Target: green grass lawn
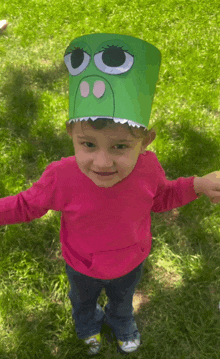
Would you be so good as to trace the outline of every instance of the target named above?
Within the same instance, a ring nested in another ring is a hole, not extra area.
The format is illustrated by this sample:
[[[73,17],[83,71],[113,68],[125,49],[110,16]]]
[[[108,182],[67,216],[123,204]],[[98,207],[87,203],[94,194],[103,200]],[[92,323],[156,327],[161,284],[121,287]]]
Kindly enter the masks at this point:
[[[0,9],[0,19],[7,19],[9,23],[7,30],[0,34],[0,197],[14,195],[29,188],[41,175],[49,163],[74,155],[72,143],[65,130],[65,122],[68,118],[68,73],[63,60],[64,52],[70,41],[79,36],[96,32],[119,33],[138,37],[147,41],[159,48],[162,54],[162,62],[153,105],[150,125],[156,124],[157,137],[148,149],[154,151],[170,180],[180,177],[201,176],[220,169],[220,64],[219,49],[220,5],[218,0],[208,2],[204,0],[160,1],[92,1],[5,0]],[[206,196],[183,207],[164,213],[152,214],[152,224],[153,244],[151,253],[145,265],[144,275],[137,289],[147,296],[148,300],[140,309],[136,315],[143,341],[143,345],[133,358],[164,359],[220,359],[220,313],[217,308],[220,298],[220,205],[213,205]],[[71,307],[68,295],[69,287],[59,243],[60,213],[49,211],[45,216],[32,222],[0,227],[0,359],[65,359],[85,357],[85,346],[76,336],[71,316]],[[116,347],[105,342],[99,358],[118,358],[123,356],[116,353]],[[108,299],[103,291],[98,301],[103,307]]]

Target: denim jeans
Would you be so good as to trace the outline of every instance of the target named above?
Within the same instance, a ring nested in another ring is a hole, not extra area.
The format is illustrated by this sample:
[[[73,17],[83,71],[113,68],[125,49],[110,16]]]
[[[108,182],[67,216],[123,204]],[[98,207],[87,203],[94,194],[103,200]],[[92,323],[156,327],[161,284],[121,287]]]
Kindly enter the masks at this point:
[[[66,270],[70,285],[69,297],[72,305],[72,316],[75,322],[75,328],[78,339],[85,339],[100,332],[104,322],[110,327],[118,340],[126,341],[141,337],[137,327],[133,313],[133,306],[132,304],[135,288],[140,281],[143,271],[143,266],[146,258],[142,263],[129,273],[122,277],[110,280],[105,280],[89,277],[75,270],[66,263]],[[109,300],[103,312],[102,308],[97,302],[103,287]]]

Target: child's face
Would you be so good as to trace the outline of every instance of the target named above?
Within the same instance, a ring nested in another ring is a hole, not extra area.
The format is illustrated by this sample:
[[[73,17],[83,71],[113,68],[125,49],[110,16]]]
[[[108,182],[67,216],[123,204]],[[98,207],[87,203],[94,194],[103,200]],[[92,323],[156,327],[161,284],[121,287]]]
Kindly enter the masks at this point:
[[[72,138],[75,151],[75,157],[80,170],[98,186],[107,188],[112,186],[124,179],[131,173],[135,166],[140,154],[145,152],[146,147],[155,139],[156,135],[154,130],[149,131],[148,136],[144,142],[142,138],[137,138],[133,137],[127,128],[120,124],[109,125],[105,128],[101,130],[94,129],[85,122],[82,133],[81,122],[75,122],[72,133],[68,131],[68,133]],[[102,176],[94,172],[108,172],[115,173],[109,176]],[[119,141],[127,139],[127,141]],[[135,128],[132,128],[134,133]],[[79,138],[80,135],[84,138]]]

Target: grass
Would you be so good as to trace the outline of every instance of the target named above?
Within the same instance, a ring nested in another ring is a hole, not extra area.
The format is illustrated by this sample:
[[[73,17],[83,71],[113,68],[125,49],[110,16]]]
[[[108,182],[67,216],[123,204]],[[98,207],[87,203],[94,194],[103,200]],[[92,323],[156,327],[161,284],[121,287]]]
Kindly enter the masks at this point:
[[[63,60],[64,51],[73,38],[84,34],[97,32],[118,33],[136,36],[146,40],[158,47],[162,53],[162,63],[151,115],[151,125],[157,122],[157,138],[148,149],[156,152],[169,180],[196,175],[201,176],[220,169],[220,97],[219,44],[220,6],[217,0],[208,3],[204,0],[184,1],[169,0],[165,2],[149,1],[76,1],[58,1],[34,0],[27,2],[23,0],[6,0],[0,10],[0,18],[10,21],[7,30],[0,35],[0,52],[1,56],[0,79],[0,197],[14,195],[30,187],[41,175],[48,164],[61,158],[74,155],[72,144],[65,131],[65,122],[68,118],[68,73]],[[211,204],[207,197],[203,196],[185,206],[166,213],[152,213],[152,224],[153,244],[151,253],[146,263],[143,277],[137,288],[148,300],[137,310],[136,317],[142,336],[143,347],[131,357],[155,359],[220,359],[220,320],[218,308],[220,297],[220,206]],[[69,286],[61,253],[59,239],[60,213],[49,211],[45,216],[32,222],[0,227],[0,330],[0,359],[47,359],[85,357],[85,346],[77,338],[71,318],[71,308],[68,296]],[[121,358],[114,345],[109,346],[104,341],[104,346],[97,358]],[[108,299],[103,291],[98,301],[103,306]]]

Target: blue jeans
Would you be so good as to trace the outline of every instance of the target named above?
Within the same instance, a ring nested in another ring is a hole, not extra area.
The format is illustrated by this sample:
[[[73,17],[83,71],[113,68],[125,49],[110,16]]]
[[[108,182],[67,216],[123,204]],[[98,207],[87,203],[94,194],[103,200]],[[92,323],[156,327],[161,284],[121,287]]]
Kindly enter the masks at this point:
[[[133,306],[132,304],[135,288],[140,281],[143,271],[143,265],[146,260],[146,258],[141,264],[128,274],[122,277],[110,280],[105,280],[89,277],[76,271],[66,263],[66,270],[70,285],[69,297],[72,305],[72,316],[75,322],[75,328],[78,339],[85,339],[100,332],[104,322],[111,328],[118,340],[125,341],[131,340],[136,338],[140,338],[140,334],[133,315]],[[105,307],[105,314],[102,309],[102,308],[97,302],[103,287],[109,299],[109,301]]]

